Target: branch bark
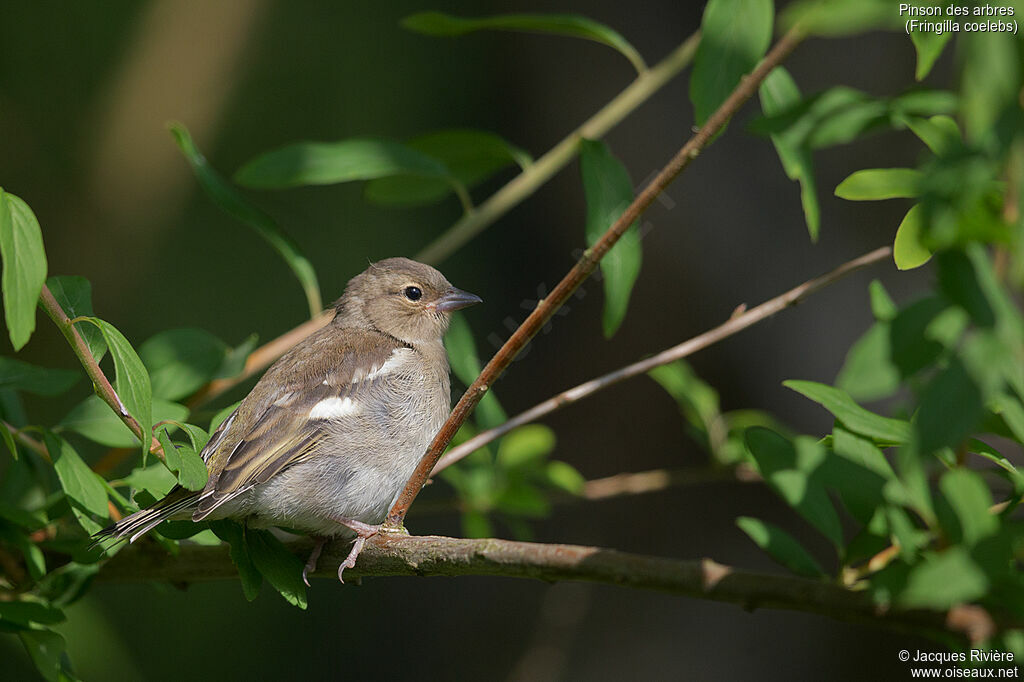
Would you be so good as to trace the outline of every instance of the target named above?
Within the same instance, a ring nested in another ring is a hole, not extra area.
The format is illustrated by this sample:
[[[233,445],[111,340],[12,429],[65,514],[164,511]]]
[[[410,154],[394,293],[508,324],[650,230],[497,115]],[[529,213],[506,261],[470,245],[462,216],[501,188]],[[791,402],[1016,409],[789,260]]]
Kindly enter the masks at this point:
[[[435,438],[389,512],[386,522],[390,527],[400,527],[408,510],[450,441],[489,388],[530,340],[551,318],[594,269],[625,232],[646,210],[660,193],[690,164],[747,100],[755,94],[760,84],[801,42],[803,35],[798,29],[792,29],[777,42],[751,74],[742,78],[739,84],[721,106],[713,113],[704,126],[688,141],[592,247],[586,250],[582,257],[554,288],[548,297],[542,300],[493,357],[461,398]]]
[[[693,560],[666,559],[586,546],[518,542],[494,539],[460,539],[447,537],[383,534],[368,540],[355,568],[346,570],[346,576],[449,576],[482,575],[539,579],[545,581],[583,581],[666,592],[700,599],[737,604],[748,610],[764,608],[798,611],[930,636],[963,645],[979,627],[975,620],[991,618],[988,613],[958,609],[949,613],[901,610],[876,606],[867,593],[852,591],[830,582],[741,570],[706,559]],[[182,544],[179,555],[170,559],[161,547],[141,545],[126,549],[106,564],[96,579],[109,582],[156,581],[182,583],[234,578],[238,575],[229,557],[227,545],[205,546]],[[324,547],[315,576],[336,579],[337,566],[348,554],[348,542],[338,540]],[[307,539],[288,544],[303,560],[312,545]],[[1008,622],[999,626],[1018,627]]]
[[[719,326],[650,357],[578,385],[560,393],[532,407],[498,426],[481,433],[450,450],[439,460],[432,473],[434,475],[517,427],[529,423],[631,377],[648,372],[654,368],[688,356],[743,330],[800,302],[812,294],[856,271],[887,258],[893,250],[887,245],[845,263],[826,274],[808,281],[746,312],[734,316]]]

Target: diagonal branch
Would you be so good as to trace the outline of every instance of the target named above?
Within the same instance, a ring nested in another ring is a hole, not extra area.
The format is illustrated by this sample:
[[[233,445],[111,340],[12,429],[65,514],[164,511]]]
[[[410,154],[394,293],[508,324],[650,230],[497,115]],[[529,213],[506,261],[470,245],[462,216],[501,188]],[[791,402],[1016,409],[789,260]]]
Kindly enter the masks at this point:
[[[849,590],[831,582],[735,569],[709,560],[683,560],[660,558],[585,546],[517,542],[494,539],[458,539],[449,537],[384,534],[368,540],[355,568],[348,569],[345,576],[448,576],[481,575],[527,578],[549,581],[585,581],[666,592],[700,599],[737,604],[746,609],[767,608],[807,612],[837,619],[922,634],[960,645],[967,643],[974,632],[990,632],[991,616],[975,607],[944,612],[902,610],[877,606],[866,592]],[[114,582],[154,581],[181,583],[235,578],[237,574],[226,545],[202,546],[183,543],[177,556],[169,560],[162,548],[138,546],[123,551],[106,564],[96,579]],[[316,576],[336,578],[338,564],[348,555],[348,542],[335,540],[324,548]],[[289,548],[304,557],[310,548],[309,540],[291,542]],[[1020,624],[996,621],[1002,627],[1016,627]]]
[[[114,412],[139,440],[141,443],[150,442],[150,451],[163,459],[162,448],[156,438],[149,434],[144,433],[140,424],[128,411],[75,326],[46,285],[44,283],[40,296],[40,304],[68,342],[92,383],[96,393]]]
[[[461,398],[433,441],[388,514],[387,524],[400,527],[407,512],[447,445],[489,388],[530,340],[551,318],[594,269],[625,232],[646,210],[660,193],[689,165],[747,100],[754,95],[766,76],[793,51],[803,38],[802,33],[794,28],[781,38],[751,74],[742,78],[739,84],[725,101],[711,116],[705,125],[688,141],[592,247],[586,250],[582,257],[554,288],[548,297],[542,300],[493,357]]]
[[[519,426],[529,423],[631,377],[648,372],[654,368],[688,356],[733,335],[798,303],[817,291],[867,266],[885,259],[891,254],[891,247],[880,248],[847,262],[828,273],[805,282],[794,288],[708,331],[650,357],[583,383],[560,393],[532,407],[498,426],[483,432],[453,448],[442,457],[434,468],[432,476]]]

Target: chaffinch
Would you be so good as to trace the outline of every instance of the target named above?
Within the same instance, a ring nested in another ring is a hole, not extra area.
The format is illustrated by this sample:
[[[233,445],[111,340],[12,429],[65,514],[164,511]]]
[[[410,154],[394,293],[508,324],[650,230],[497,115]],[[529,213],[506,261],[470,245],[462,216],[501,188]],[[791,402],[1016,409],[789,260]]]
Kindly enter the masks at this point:
[[[240,519],[256,527],[283,526],[312,534],[318,541],[302,575],[314,570],[322,546],[328,537],[356,534],[352,549],[337,571],[340,580],[344,569],[353,567],[365,540],[379,531],[382,521],[450,411],[449,365],[442,340],[452,312],[482,301],[479,297],[453,287],[437,269],[405,258],[392,258],[375,263],[348,283],[332,321],[281,357],[215,431],[201,454],[210,473],[205,489],[197,493],[177,486],[153,506],[128,516],[97,534],[99,540],[111,538],[133,541],[166,519]]]

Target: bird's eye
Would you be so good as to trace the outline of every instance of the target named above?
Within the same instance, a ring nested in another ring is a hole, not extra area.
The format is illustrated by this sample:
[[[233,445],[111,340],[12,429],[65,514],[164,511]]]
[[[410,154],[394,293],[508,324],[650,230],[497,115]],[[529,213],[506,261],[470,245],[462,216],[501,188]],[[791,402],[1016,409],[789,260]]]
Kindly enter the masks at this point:
[[[404,289],[404,294],[406,298],[412,301],[418,301],[422,296],[422,292],[420,288],[413,286],[409,286]]]

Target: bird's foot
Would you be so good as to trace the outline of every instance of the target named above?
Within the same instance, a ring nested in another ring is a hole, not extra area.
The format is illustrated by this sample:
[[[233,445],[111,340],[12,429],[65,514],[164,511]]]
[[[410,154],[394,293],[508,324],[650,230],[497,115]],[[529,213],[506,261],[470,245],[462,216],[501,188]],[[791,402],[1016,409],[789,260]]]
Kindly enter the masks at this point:
[[[313,536],[314,542],[314,547],[304,567],[302,575],[303,580],[307,587],[309,587],[308,574],[315,572],[320,555],[324,546],[329,538],[322,536]]]
[[[339,565],[338,572],[338,580],[344,584],[343,573],[346,568],[354,568],[358,557],[364,545],[366,540],[379,533],[381,529],[381,524],[374,525],[368,524],[356,520],[339,518],[335,520],[355,532],[356,536],[349,553],[345,560]]]

